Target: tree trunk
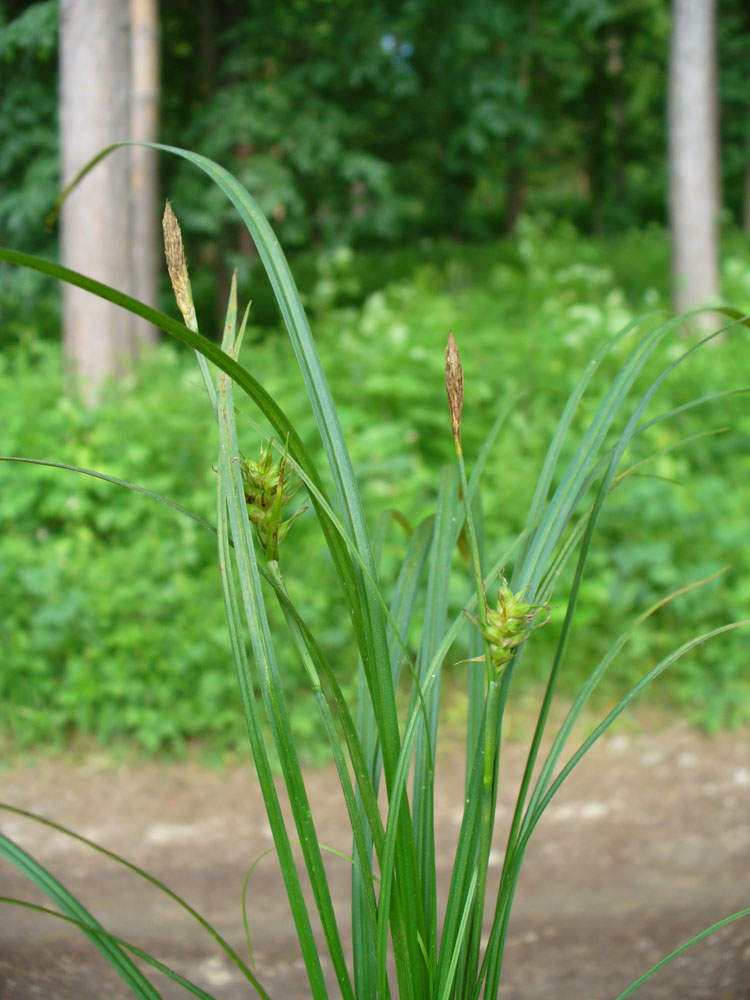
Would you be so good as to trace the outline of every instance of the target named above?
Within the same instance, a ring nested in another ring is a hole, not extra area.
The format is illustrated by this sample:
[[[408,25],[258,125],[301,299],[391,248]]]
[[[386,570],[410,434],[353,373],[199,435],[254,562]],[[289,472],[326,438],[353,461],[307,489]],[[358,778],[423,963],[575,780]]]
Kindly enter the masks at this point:
[[[669,119],[669,201],[672,254],[672,282],[674,307],[680,311],[719,300],[717,220],[719,207],[718,103],[716,75],[716,0],[674,0],[670,60],[668,113]],[[714,321],[707,315],[702,325],[712,325]]]
[[[158,191],[157,154],[154,149],[134,145],[131,149],[131,258],[132,294],[143,303],[157,307],[158,276],[161,269],[157,203]],[[159,96],[159,28],[157,0],[131,0],[131,82],[130,137],[136,141],[157,141]],[[134,318],[134,333],[138,345],[155,342],[158,335],[155,326]]]
[[[60,114],[62,181],[66,185],[86,162],[107,145],[129,137],[129,32],[128,7],[119,0],[60,0]],[[61,223],[61,249],[63,264],[130,293],[129,224],[129,156],[123,151],[106,158],[82,182],[64,202]],[[67,362],[83,396],[90,403],[95,402],[102,379],[119,374],[135,348],[129,313],[80,289],[63,284],[63,344]]]

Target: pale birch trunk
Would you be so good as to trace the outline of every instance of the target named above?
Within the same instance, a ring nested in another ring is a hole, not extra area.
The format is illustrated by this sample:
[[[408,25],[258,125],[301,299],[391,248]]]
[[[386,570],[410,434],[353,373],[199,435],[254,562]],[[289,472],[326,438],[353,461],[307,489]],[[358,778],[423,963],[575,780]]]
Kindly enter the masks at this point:
[[[718,251],[718,224],[719,202],[718,105],[716,73],[716,0],[674,0],[669,77],[668,127],[669,133],[669,199],[672,252],[672,282],[674,307],[681,312],[696,306],[717,302],[719,298]],[[709,314],[706,324],[714,322]]]
[[[156,307],[158,280],[162,262],[159,242],[159,231],[157,153],[154,149],[134,145],[131,149],[131,267],[133,295],[146,304]],[[131,121],[130,136],[134,141],[157,141],[159,100],[159,25],[157,0],[130,0],[131,38]],[[152,343],[158,338],[157,329],[144,321],[134,320],[135,335],[139,344]]]
[[[129,138],[129,10],[122,0],[60,0],[60,116],[62,179],[66,185],[90,158],[111,143]],[[129,158],[126,151],[118,151],[97,166],[64,203],[61,224],[61,252],[64,265],[130,293],[130,257]],[[85,400],[95,403],[102,380],[120,374],[134,351],[134,337],[129,313],[81,290],[63,284],[63,343],[67,364]]]

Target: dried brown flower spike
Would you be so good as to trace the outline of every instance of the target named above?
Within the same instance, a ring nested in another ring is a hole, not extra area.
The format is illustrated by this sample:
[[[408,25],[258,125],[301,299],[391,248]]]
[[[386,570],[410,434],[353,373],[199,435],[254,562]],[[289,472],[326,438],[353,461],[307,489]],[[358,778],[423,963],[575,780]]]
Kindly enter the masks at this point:
[[[195,312],[180,228],[178,222],[169,202],[167,200],[162,222],[163,228],[166,261],[176,301],[186,326],[193,331],[197,331],[197,321]]]
[[[461,434],[461,426],[463,399],[463,371],[456,341],[451,330],[449,337],[446,352],[446,387],[450,413],[451,423],[455,446],[458,455],[462,455]]]

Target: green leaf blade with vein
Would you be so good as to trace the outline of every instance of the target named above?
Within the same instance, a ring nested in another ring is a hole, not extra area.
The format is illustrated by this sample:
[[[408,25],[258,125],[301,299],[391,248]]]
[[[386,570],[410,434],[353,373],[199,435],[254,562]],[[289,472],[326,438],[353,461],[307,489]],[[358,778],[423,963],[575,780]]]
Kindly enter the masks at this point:
[[[146,978],[118,944],[111,940],[104,929],[81,903],[52,874],[11,839],[0,832],[0,854],[8,860],[56,904],[65,915],[80,923],[83,932],[108,961],[137,997],[143,1000],[161,1000],[161,995]]]

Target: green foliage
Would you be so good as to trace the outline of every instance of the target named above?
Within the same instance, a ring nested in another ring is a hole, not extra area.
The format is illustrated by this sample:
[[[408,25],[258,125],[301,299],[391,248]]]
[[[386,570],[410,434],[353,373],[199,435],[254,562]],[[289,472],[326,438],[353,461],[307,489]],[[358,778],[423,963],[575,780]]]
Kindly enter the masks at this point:
[[[0,463],[2,539],[0,543],[0,577],[11,614],[4,615],[0,629],[5,656],[0,677],[1,729],[18,745],[57,745],[78,733],[109,744],[124,737],[147,750],[179,748],[192,736],[207,736],[220,747],[238,741],[236,685],[225,667],[228,650],[215,569],[215,542],[204,528],[144,499],[97,480],[54,469]],[[112,387],[105,404],[93,415],[63,395],[58,351],[44,349],[31,362],[21,355],[4,358],[2,379],[6,394],[3,400],[3,447],[6,454],[46,457],[54,446],[58,459],[79,466],[115,471],[124,479],[145,484],[212,517],[214,476],[205,458],[211,454],[212,431],[196,381],[167,349],[140,370],[137,378]]]
[[[746,84],[744,69],[750,59],[750,8],[740,0],[730,0],[722,5],[719,22],[719,91],[721,103],[720,121],[723,152],[721,163],[724,203],[735,219],[744,219],[747,230],[750,207],[747,203],[747,174],[750,167],[750,98]]]
[[[652,405],[665,385],[684,387],[674,373],[696,373],[688,364],[711,337],[688,349],[677,338],[685,318],[646,325],[632,320],[610,337],[596,327],[627,309],[621,293],[606,296],[606,310],[585,302],[582,289],[607,285],[611,276],[588,261],[560,266],[544,235],[527,225],[519,250],[520,279],[549,292],[554,279],[577,288],[577,301],[545,316],[523,346],[522,395],[499,385],[507,400],[484,443],[469,453],[463,427],[493,406],[495,373],[509,346],[486,307],[470,340],[473,366],[464,369],[451,332],[443,365],[456,466],[437,471],[437,497],[392,561],[398,574],[381,565],[390,522],[405,525],[403,514],[392,511],[374,522],[361,488],[373,475],[360,469],[363,442],[343,431],[356,407],[337,407],[300,298],[279,242],[255,202],[232,175],[198,153],[161,147],[202,170],[231,200],[256,245],[277,300],[297,367],[270,358],[261,382],[238,359],[247,324],[237,329],[237,282],[232,280],[220,348],[198,333],[179,228],[171,217],[166,241],[170,275],[186,326],[91,279],[40,259],[0,248],[0,258],[69,282],[147,318],[195,351],[218,433],[216,533],[228,633],[252,755],[312,997],[327,1000],[329,992],[311,919],[315,909],[339,992],[345,1000],[398,995],[418,1000],[498,996],[514,894],[530,838],[564,780],[608,728],[653,681],[706,642],[750,624],[747,618],[695,631],[699,612],[693,606],[688,636],[654,662],[652,645],[643,649],[634,682],[565,762],[562,755],[591,695],[640,626],[720,574],[662,591],[681,555],[657,538],[658,560],[636,534],[646,514],[665,505],[661,494],[637,496],[636,523],[619,546],[605,545],[598,580],[614,560],[618,585],[648,573],[659,595],[611,637],[615,617],[607,606],[605,649],[594,652],[574,687],[576,694],[548,749],[542,749],[559,680],[568,670],[589,557],[606,529],[613,489],[628,498],[628,487],[647,471],[651,481],[696,482],[706,470],[689,466],[690,446],[713,439],[711,433],[684,434],[702,406],[728,404],[749,387],[686,396],[655,414]],[[302,739],[293,729],[279,636],[283,631],[298,656],[338,778],[352,837],[351,962],[347,957],[301,768]],[[462,649],[467,699],[466,768],[460,828],[447,898],[438,906],[434,800],[441,684],[455,645]],[[547,678],[510,825],[498,883],[488,881],[498,797],[504,712],[530,658]],[[54,915],[79,925],[139,998],[159,996],[128,956],[130,950],[204,1000],[210,995],[148,954],[105,931],[51,873],[3,834],[0,851],[61,909]],[[364,330],[379,361],[405,354],[431,391],[431,329],[397,322],[417,305],[408,283],[395,287],[396,310],[385,292],[359,315],[331,313],[336,342],[321,342],[335,356],[346,323]],[[304,547],[286,542],[281,566],[281,504],[291,498],[286,467],[307,489],[321,557],[299,564]],[[337,596],[352,648],[348,673],[321,642],[299,582]],[[539,437],[550,441],[538,454],[523,485],[533,484],[529,496],[498,497],[511,469],[526,466],[523,419],[545,412],[538,402],[568,397]],[[70,634],[89,608],[73,585],[50,614],[38,614],[39,635]],[[238,424],[235,391],[271,426],[278,440],[279,464],[266,443],[257,464],[243,458],[247,425],[264,440],[264,430],[251,417]],[[746,908],[726,917],[673,951],[618,996],[623,1000],[652,974],[710,932],[750,913]],[[107,536],[114,523],[92,500],[86,521],[71,525],[71,536]],[[140,593],[141,621],[112,620],[131,650],[152,610]],[[198,918],[264,998],[264,988],[206,920]],[[137,663],[122,686],[146,698],[150,688]],[[486,401],[464,393],[485,372],[490,392]],[[125,433],[149,436],[141,412],[125,421]],[[567,605],[557,621],[537,619],[555,598]],[[271,765],[276,760],[292,819],[286,819]],[[190,441],[182,440],[174,464],[194,466]],[[383,405],[404,402],[396,390],[375,384]],[[303,856],[309,893],[303,893],[291,832]],[[467,302],[467,275],[448,301],[453,309]],[[703,476],[714,489],[712,526],[725,477]],[[189,576],[176,560],[159,589]],[[729,443],[746,482],[747,448]],[[43,578],[19,572],[32,600]],[[491,609],[486,588],[500,579],[499,605]],[[746,440],[747,407],[737,415],[726,406]],[[560,322],[576,319],[575,335],[561,339]],[[398,704],[399,676],[410,691],[408,706]],[[158,374],[180,375],[155,353]],[[418,302],[445,302],[422,287]],[[334,571],[330,593],[322,568],[325,558]],[[152,462],[155,472],[172,465],[162,454]],[[511,284],[513,268],[503,264],[500,281]],[[535,641],[540,633],[553,636],[549,650]],[[735,345],[731,383],[742,357]],[[405,488],[405,503],[424,502]],[[507,583],[504,567],[512,555],[514,566]],[[475,466],[467,477],[464,448]],[[712,538],[699,557],[712,558]],[[452,582],[462,595],[452,608]],[[490,497],[484,512],[480,481]],[[53,563],[64,568],[63,547]],[[275,627],[272,609],[287,628]]]
[[[317,336],[371,520],[391,506],[414,525],[432,509],[440,466],[453,460],[442,378],[442,353],[448,328],[460,335],[472,418],[463,429],[467,461],[479,453],[485,431],[508,400],[522,394],[485,468],[484,517],[488,545],[502,545],[520,531],[552,425],[578,372],[603,338],[663,299],[665,239],[658,231],[603,243],[583,240],[567,227],[541,227],[526,220],[517,243],[486,247],[435,247],[426,264],[407,251],[389,256],[350,253],[324,257],[309,283]],[[235,746],[243,739],[215,569],[215,542],[206,530],[141,497],[69,472],[0,463],[0,576],[7,609],[0,626],[5,665],[0,680],[0,725],[18,745],[59,744],[73,735],[134,742],[145,749],[178,749],[193,737],[212,747]],[[662,594],[731,564],[730,572],[646,621],[604,686],[605,694],[619,690],[690,633],[742,614],[750,599],[744,568],[750,561],[744,513],[750,507],[747,397],[739,396],[684,415],[635,442],[632,462],[689,436],[725,426],[730,430],[665,455],[614,491],[591,552],[562,690],[570,696],[611,635]],[[58,351],[42,347],[6,353],[0,373],[0,415],[4,454],[35,456],[101,470],[176,500],[214,522],[213,430],[192,364],[166,346],[132,378],[108,391],[105,403],[92,415],[64,396]],[[736,634],[679,663],[659,684],[662,701],[709,729],[748,721],[746,638]],[[297,522],[286,546],[288,585],[305,609],[306,618],[339,667],[342,683],[353,685],[355,660],[344,612],[334,598],[335,574],[308,513]],[[655,404],[662,411],[733,384],[750,384],[749,355],[741,332],[677,370],[660,392]],[[308,442],[314,433],[287,341],[251,327],[242,356],[263,384],[280,399]],[[304,674],[292,649],[281,650],[285,684],[296,696],[299,727],[309,732],[313,711]],[[738,306],[750,310],[750,290],[740,242],[729,241],[723,276]],[[534,638],[540,656],[526,659],[523,684],[539,684],[555,639],[552,626]],[[238,399],[242,450],[257,455],[258,433],[246,423],[247,406]],[[404,536],[396,528],[386,539],[382,571],[393,573]],[[372,292],[372,283],[399,270],[406,276]],[[591,414],[583,408],[573,427],[582,435]],[[614,371],[605,365],[596,386],[601,394]],[[666,351],[681,349],[683,341],[675,336]],[[454,608],[464,599],[459,589],[451,595]],[[551,610],[558,627],[562,608]]]
[[[0,232],[5,243],[22,245],[28,250],[51,256],[56,254],[56,239],[44,230],[44,222],[59,187],[58,134],[55,98],[57,73],[57,0],[31,4],[7,3],[0,10],[0,212]],[[34,272],[20,272],[0,263],[0,298],[3,321],[0,327],[0,347],[55,334],[59,329],[59,288]]]
[[[57,128],[54,99],[57,65],[57,3],[53,0],[30,5],[8,24],[0,13],[0,79],[4,98],[0,120],[0,227],[6,239],[14,240],[32,238],[29,249],[38,248],[44,220],[49,211],[51,194],[59,184],[57,157]]]
[[[191,146],[226,165],[258,199],[288,250],[416,246],[424,236],[489,241],[514,230],[521,211],[567,216],[583,231],[621,233],[633,227],[665,221],[664,116],[670,11],[660,0],[537,0],[526,5],[504,0],[472,0],[462,5],[311,0],[280,4],[240,4],[219,0],[195,8],[185,0],[174,0],[160,9],[164,87],[159,120],[162,141]],[[58,243],[42,226],[59,188],[57,108],[57,0],[29,3],[7,0],[0,13],[0,231],[8,244],[54,258]],[[240,268],[240,287],[256,298],[247,282],[252,246],[218,189],[183,163],[164,163],[162,184],[178,206],[185,230],[195,244],[195,299],[219,326],[232,268]],[[723,174],[727,211],[736,224],[743,218],[743,190],[748,159],[747,54],[747,13],[740,0],[726,0],[718,15]],[[27,336],[57,338],[57,288],[33,274],[14,275],[0,267],[0,295],[5,309],[0,345]],[[304,269],[294,265],[298,283],[305,288]],[[272,322],[259,302],[257,318]]]
[[[257,197],[289,247],[320,241],[329,244],[413,240],[416,233],[482,238],[513,227],[523,204],[572,212],[582,224],[597,229],[664,217],[663,112],[668,21],[661,4],[646,0],[635,4],[470,2],[458,8],[411,2],[397,8],[385,3],[307,2],[277,8],[223,11],[222,27],[192,21],[193,29],[167,19],[166,30],[181,34],[183,46],[167,59],[176,88],[168,98],[170,110],[192,106],[188,123],[167,116],[165,132],[226,164]],[[187,226],[226,240],[233,218],[217,191],[182,165],[169,187],[184,206]],[[189,57],[202,68],[204,93],[196,97],[194,83],[183,74]],[[589,178],[589,195],[580,192],[581,171]]]

